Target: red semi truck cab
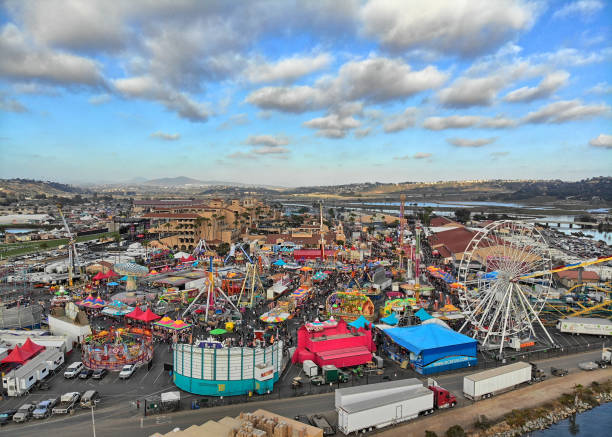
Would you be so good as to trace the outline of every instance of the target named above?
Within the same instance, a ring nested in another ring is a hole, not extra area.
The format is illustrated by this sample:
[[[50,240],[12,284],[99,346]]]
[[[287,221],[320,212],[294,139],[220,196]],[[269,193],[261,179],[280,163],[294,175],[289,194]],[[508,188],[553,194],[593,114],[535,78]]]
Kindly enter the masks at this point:
[[[428,387],[434,394],[434,408],[438,409],[447,408],[451,408],[455,406],[457,402],[456,397],[451,393],[447,390],[439,386],[435,385],[429,385]]]

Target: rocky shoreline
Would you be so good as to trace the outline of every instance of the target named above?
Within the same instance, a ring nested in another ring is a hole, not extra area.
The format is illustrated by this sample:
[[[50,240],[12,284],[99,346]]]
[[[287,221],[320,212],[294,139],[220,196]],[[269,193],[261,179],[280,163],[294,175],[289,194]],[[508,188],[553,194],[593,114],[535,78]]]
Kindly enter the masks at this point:
[[[576,414],[582,413],[598,406],[612,401],[611,381],[609,380],[603,384],[592,383],[588,388],[577,386],[572,394],[565,394],[558,399],[539,408],[524,410],[514,410],[510,413],[500,422],[493,425],[487,424],[485,416],[476,423],[477,428],[485,428],[469,434],[475,437],[490,437],[494,436],[505,437],[515,437],[522,436],[535,431],[546,429],[552,425]]]

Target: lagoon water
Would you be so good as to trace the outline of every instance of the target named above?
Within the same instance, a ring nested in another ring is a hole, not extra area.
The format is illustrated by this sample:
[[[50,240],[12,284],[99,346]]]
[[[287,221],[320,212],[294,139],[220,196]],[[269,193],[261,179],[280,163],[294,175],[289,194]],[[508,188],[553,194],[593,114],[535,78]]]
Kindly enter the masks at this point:
[[[567,419],[553,425],[548,429],[527,434],[524,436],[531,437],[589,437],[608,436],[612,434],[612,403],[607,403],[581,414],[579,414],[572,418]]]

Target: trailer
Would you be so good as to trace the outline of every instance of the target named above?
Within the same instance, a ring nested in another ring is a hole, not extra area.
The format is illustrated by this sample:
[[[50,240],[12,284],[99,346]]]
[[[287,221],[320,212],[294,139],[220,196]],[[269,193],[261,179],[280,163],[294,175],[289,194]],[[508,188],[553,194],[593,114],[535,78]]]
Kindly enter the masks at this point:
[[[556,326],[559,331],[563,333],[596,335],[599,336],[612,336],[612,320],[592,317],[568,317],[559,320]]]
[[[428,381],[428,386],[424,386],[417,378],[407,380],[382,383],[336,390],[335,399],[336,409],[338,413],[338,429],[346,435],[368,429],[380,428],[390,425],[433,413],[435,409],[452,407],[456,406],[456,398],[451,393],[439,386],[433,381]]]
[[[7,392],[8,396],[21,396],[31,391],[37,383],[47,377],[54,368],[55,363],[59,361],[63,361],[63,354],[57,349],[48,349],[28,361],[20,367],[4,375],[2,379],[3,385]]]
[[[303,370],[307,377],[312,377],[317,375],[318,373],[318,366],[311,360],[305,360],[302,365],[303,365]]]
[[[531,364],[524,362],[518,362],[512,364],[485,371],[470,375],[464,377],[463,386],[463,390],[464,396],[468,399],[476,401],[481,399],[488,398],[496,394],[511,390],[524,383],[532,383],[533,368]]]

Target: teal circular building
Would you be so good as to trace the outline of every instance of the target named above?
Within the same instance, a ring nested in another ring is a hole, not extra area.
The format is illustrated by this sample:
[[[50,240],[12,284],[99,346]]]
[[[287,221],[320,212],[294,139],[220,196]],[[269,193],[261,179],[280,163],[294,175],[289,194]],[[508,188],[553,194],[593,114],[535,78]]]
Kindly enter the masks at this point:
[[[272,391],[274,383],[278,380],[285,361],[283,355],[283,342],[279,341],[266,348],[255,348],[243,347],[221,348],[199,347],[203,345],[175,344],[173,348],[173,381],[177,387],[187,392],[200,395],[221,396],[243,395],[252,392],[264,394]]]

